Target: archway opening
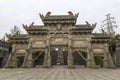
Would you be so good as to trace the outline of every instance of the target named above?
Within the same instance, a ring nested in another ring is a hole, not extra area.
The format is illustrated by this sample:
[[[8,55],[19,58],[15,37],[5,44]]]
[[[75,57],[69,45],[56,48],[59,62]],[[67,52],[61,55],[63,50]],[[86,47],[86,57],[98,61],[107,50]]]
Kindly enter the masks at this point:
[[[0,57],[0,68],[3,67],[3,57]]]
[[[105,57],[101,56],[97,55],[98,56],[94,56],[95,64],[99,67],[103,67],[103,58]]]
[[[55,48],[55,49],[51,51],[51,64],[54,65],[67,65],[67,59],[68,53],[65,49],[61,48]]]
[[[74,61],[74,65],[77,65],[86,67],[87,54],[86,52],[82,51],[76,51],[73,53]]]
[[[33,63],[34,67],[37,67],[43,65],[44,61],[44,59],[45,53],[41,51],[37,51],[33,53]]]
[[[21,67],[23,63],[24,59],[24,56],[17,56],[18,62],[18,67]]]

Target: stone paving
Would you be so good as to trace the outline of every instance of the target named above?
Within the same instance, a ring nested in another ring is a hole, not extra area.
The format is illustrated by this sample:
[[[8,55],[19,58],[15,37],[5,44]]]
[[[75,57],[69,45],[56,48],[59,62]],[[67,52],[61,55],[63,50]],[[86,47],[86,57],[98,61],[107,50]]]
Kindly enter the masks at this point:
[[[28,68],[30,69],[19,68],[13,69],[15,68],[11,69],[0,69],[0,80],[120,80],[120,69],[101,69],[103,68],[97,69],[90,69],[86,68],[78,67],[74,69],[69,69],[66,67],[55,67],[51,68]]]

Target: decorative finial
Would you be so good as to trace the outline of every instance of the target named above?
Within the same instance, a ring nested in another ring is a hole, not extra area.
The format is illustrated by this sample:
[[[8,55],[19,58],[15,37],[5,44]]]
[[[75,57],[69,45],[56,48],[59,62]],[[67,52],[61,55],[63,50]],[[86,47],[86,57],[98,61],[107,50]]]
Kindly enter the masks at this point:
[[[70,11],[67,13],[71,16],[74,16],[72,12]]]
[[[79,15],[79,13],[75,14],[75,15],[76,19]]]
[[[34,25],[34,22],[33,22],[28,26],[31,27]]]
[[[51,12],[47,12],[46,17],[50,16]]]
[[[96,27],[97,23],[93,24],[92,23],[92,27]]]
[[[87,20],[86,23],[86,24],[89,28],[91,26],[90,23],[89,24]]]

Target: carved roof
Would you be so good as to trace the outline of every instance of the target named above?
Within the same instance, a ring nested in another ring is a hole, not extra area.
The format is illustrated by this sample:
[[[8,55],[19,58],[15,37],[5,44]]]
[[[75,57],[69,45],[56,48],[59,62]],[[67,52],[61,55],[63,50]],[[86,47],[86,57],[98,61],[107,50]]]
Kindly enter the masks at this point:
[[[26,30],[28,34],[47,34],[48,32],[47,28],[45,26],[35,25],[29,26],[25,25],[27,26],[23,25],[24,29]]]
[[[81,25],[75,25],[75,27],[72,27],[71,31],[73,35],[74,34],[91,34],[93,31],[95,27],[96,26],[92,26],[85,24]]]
[[[27,34],[21,34],[17,35],[8,35],[8,38],[12,41],[16,43],[27,43],[28,42],[28,38],[29,38]]]
[[[91,34],[93,35],[91,39],[91,42],[94,43],[105,43],[103,42],[108,43],[110,41],[111,37],[111,35],[100,33],[93,33],[95,34]]]
[[[51,12],[48,12],[45,16],[40,14],[39,13],[41,20],[42,18],[42,20],[44,24],[44,25],[51,24],[56,24],[61,23],[61,24],[65,23],[63,24],[68,23],[69,24],[70,23],[75,24],[78,16],[79,14],[78,13],[74,15],[70,10],[68,13],[70,15],[51,15]]]

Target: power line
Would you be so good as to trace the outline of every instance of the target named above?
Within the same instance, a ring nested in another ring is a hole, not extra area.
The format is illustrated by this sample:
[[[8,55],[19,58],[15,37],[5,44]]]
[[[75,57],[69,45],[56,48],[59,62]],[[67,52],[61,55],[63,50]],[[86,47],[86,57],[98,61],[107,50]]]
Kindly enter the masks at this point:
[[[107,18],[103,21],[102,22],[103,25],[100,26],[102,26],[102,30],[104,30],[105,32],[105,29],[107,34],[109,34],[113,35],[115,33],[114,28],[115,28],[119,27],[116,25],[116,21],[114,20],[115,18],[110,16],[111,14],[110,13],[106,15]]]

